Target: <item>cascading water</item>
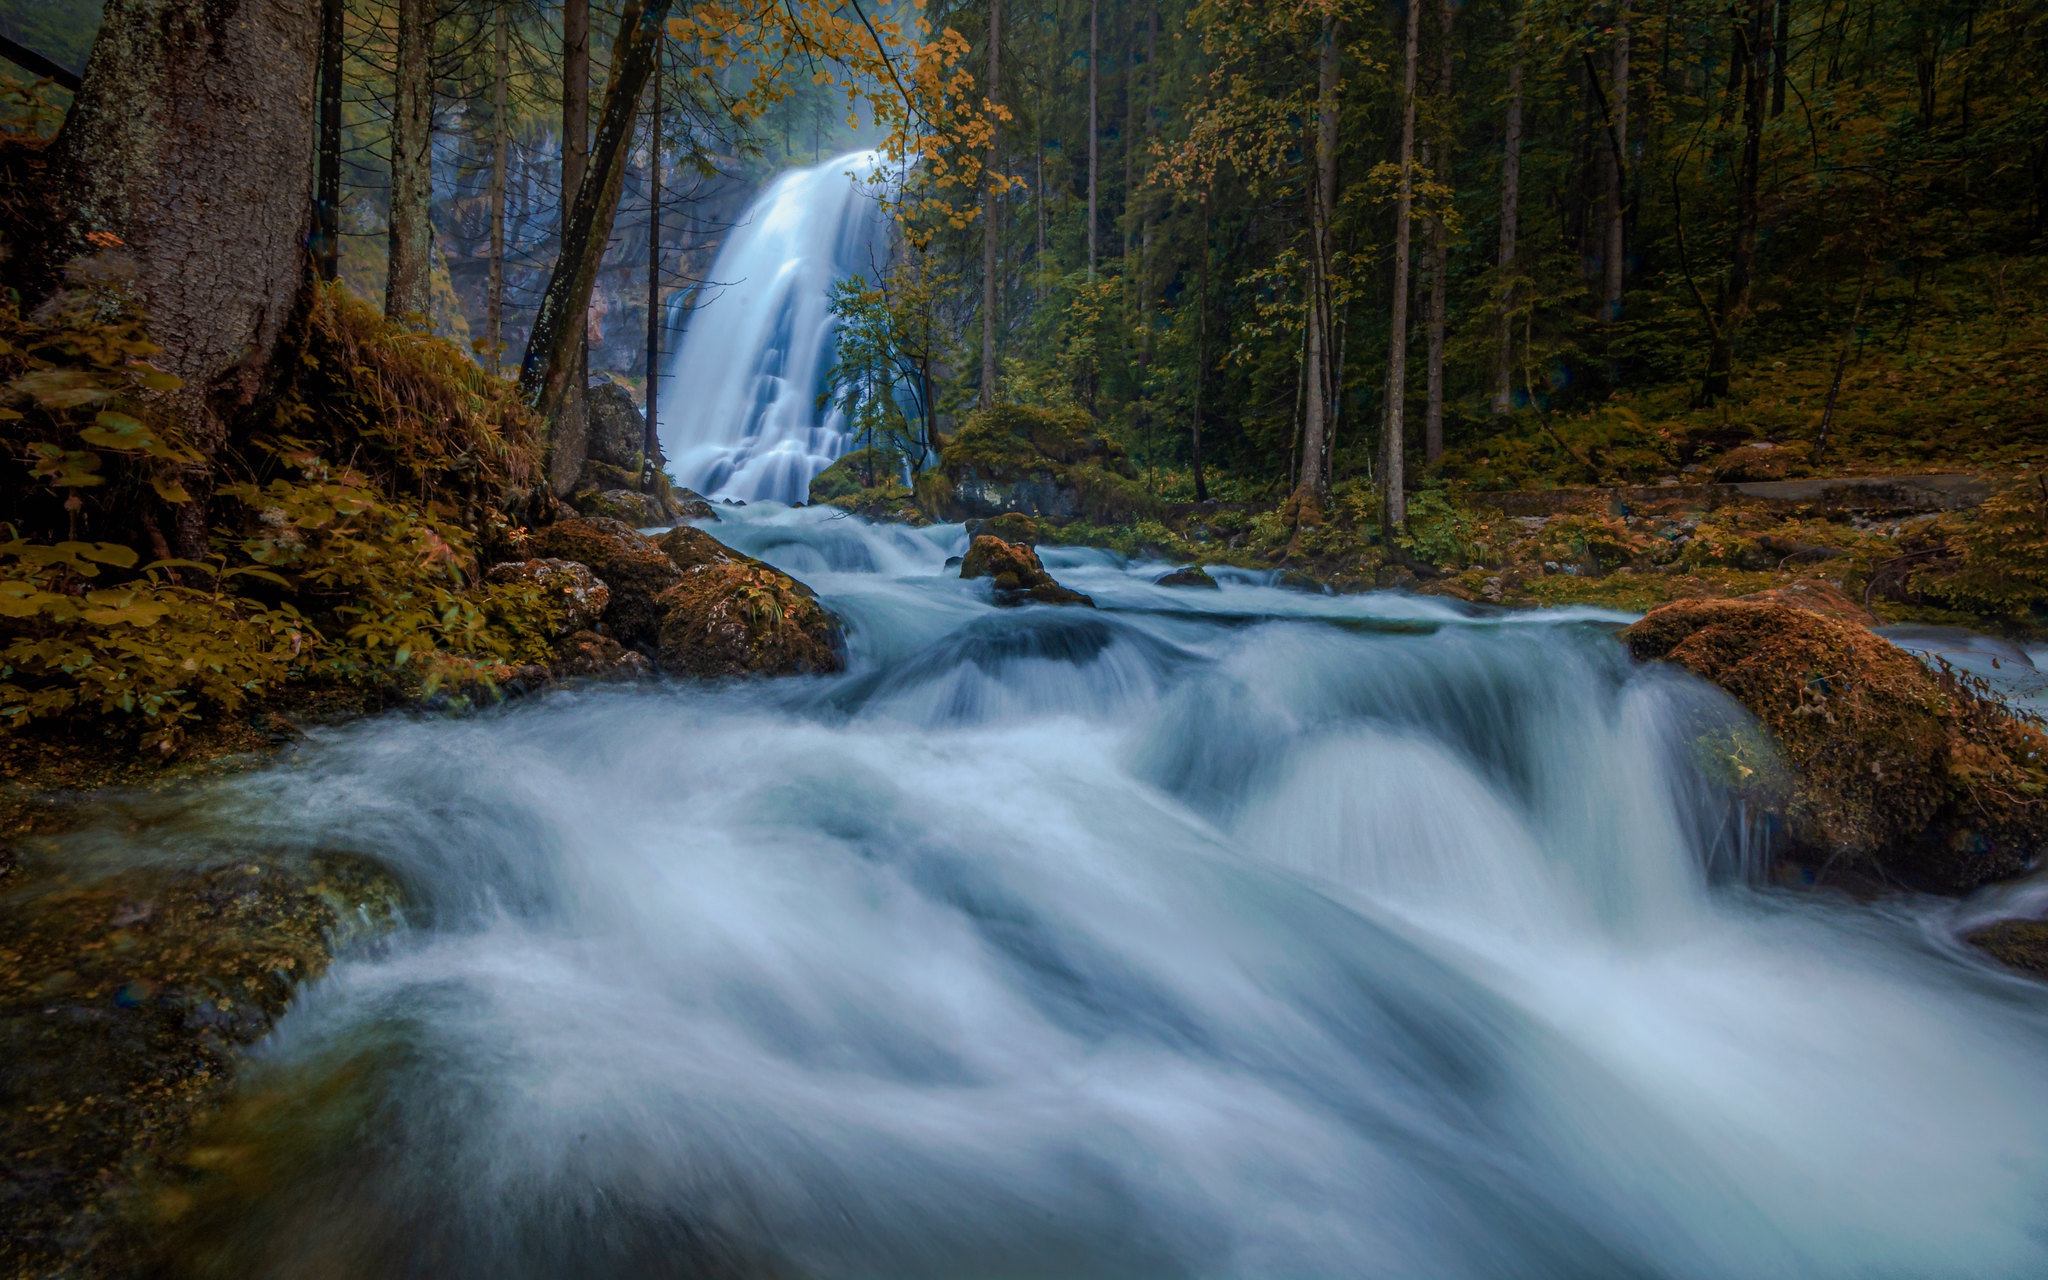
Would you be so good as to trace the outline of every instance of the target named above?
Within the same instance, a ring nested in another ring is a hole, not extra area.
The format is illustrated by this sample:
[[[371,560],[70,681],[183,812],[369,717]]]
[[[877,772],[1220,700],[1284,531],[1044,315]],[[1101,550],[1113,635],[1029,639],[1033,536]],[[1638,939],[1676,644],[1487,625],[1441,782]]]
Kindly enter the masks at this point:
[[[1695,749],[1735,712],[1716,692],[1668,669],[1631,665],[1601,614],[1479,614],[1407,596],[1300,597],[1237,575],[1215,592],[1172,591],[1104,553],[1046,551],[1055,571],[1103,609],[1001,608],[943,566],[962,530],[875,527],[832,510],[748,507],[717,535],[806,578],[850,623],[850,671],[830,679],[559,691],[469,719],[387,718],[321,734],[288,766],[217,784],[175,813],[124,814],[97,838],[134,856],[235,858],[248,848],[369,853],[402,871],[417,904],[410,929],[314,983],[268,1041],[211,1144],[215,1167],[170,1237],[189,1274],[517,1277],[2033,1277],[2048,1267],[2048,994],[1968,958],[1912,900],[1874,909],[1756,888],[1742,878],[1745,825]]]
[[[781,176],[751,205],[720,251],[711,272],[711,296],[691,314],[661,399],[660,439],[674,473],[684,485],[712,497],[803,502],[812,478],[848,447],[840,412],[818,406],[832,364],[834,321],[827,307],[828,288],[839,279],[869,271],[883,221],[869,180],[880,160],[877,152],[859,152]]]

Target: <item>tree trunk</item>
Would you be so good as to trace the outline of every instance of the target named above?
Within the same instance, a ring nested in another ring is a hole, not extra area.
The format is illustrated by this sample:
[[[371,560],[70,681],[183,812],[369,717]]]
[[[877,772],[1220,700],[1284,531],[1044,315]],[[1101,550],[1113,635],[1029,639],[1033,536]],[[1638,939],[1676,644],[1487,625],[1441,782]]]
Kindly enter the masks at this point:
[[[494,6],[494,67],[492,97],[492,165],[489,186],[489,257],[487,286],[485,342],[488,369],[495,374],[502,368],[503,347],[502,328],[506,242],[506,198],[509,149],[508,89],[509,79],[509,0],[498,0]]]
[[[1626,157],[1628,144],[1628,110],[1630,63],[1630,32],[1627,0],[1621,0],[1617,7],[1612,58],[1608,154],[1605,168],[1607,176],[1607,222],[1604,257],[1603,319],[1611,323],[1621,316],[1625,282]]]
[[[1791,13],[1791,0],[1776,0],[1776,27],[1773,45],[1773,75],[1770,115],[1774,119],[1784,113],[1786,103]]]
[[[563,42],[561,100],[562,148],[561,187],[557,219],[558,245],[557,274],[567,257],[568,223],[588,165],[591,86],[590,59],[590,0],[563,0]],[[574,328],[574,366],[549,425],[548,473],[551,486],[558,496],[565,496],[578,480],[589,442],[585,395],[587,384],[587,316],[579,311]],[[530,334],[528,356],[530,360],[534,340]]]
[[[264,384],[275,347],[305,274],[315,143],[315,75],[321,36],[319,0],[110,0],[78,93],[51,157],[71,202],[46,253],[56,263],[93,248],[92,235],[118,237],[160,352],[153,363],[185,381],[170,403],[190,427],[193,444],[210,460],[227,441],[227,418],[252,403]],[[177,508],[173,544],[181,557],[203,558],[211,525],[204,463],[184,478],[193,500]]]
[[[520,389],[546,420],[556,422],[572,380],[579,374],[585,322],[598,268],[606,247],[622,189],[629,142],[672,0],[628,0],[622,13],[604,104],[587,171],[565,226],[563,244],[538,311],[522,368]],[[564,452],[559,443],[551,453],[550,471],[561,484],[555,464]]]
[[[1512,306],[1517,249],[1522,132],[1523,61],[1522,42],[1524,15],[1517,13],[1515,41],[1509,72],[1501,183],[1502,203],[1499,242],[1499,324],[1493,385],[1492,410],[1498,415],[1512,412]]]
[[[1201,254],[1198,276],[1196,366],[1194,372],[1193,408],[1191,431],[1191,452],[1196,501],[1208,501],[1203,464],[1202,442],[1203,394],[1208,364],[1209,260],[1211,256],[1209,194],[1205,191],[1203,199]]]
[[[979,401],[982,408],[993,408],[997,401],[998,203],[996,185],[1000,91],[1001,0],[990,0],[987,52],[988,72],[988,99],[991,109],[989,149],[985,168],[982,204],[983,230],[983,280],[981,378]]]
[[[1387,533],[1405,529],[1404,420],[1410,263],[1412,227],[1413,171],[1417,107],[1416,90],[1421,0],[1408,0],[1404,57],[1403,120],[1399,156],[1387,402],[1384,437],[1383,503]]]
[[[344,0],[322,0],[319,81],[319,118],[314,245],[317,274],[324,282],[338,279],[339,233],[339,213],[341,200],[341,158]]]
[[[1744,145],[1737,173],[1737,215],[1730,255],[1730,269],[1716,324],[1712,328],[1708,367],[1702,388],[1701,402],[1710,404],[1728,395],[1732,373],[1732,341],[1748,310],[1753,282],[1758,225],[1762,133],[1766,114],[1772,31],[1768,20],[1770,0],[1750,0],[1747,48],[1744,68]]]
[[[1099,0],[1090,0],[1088,78],[1088,116],[1087,277],[1092,282],[1096,276],[1098,257],[1098,188],[1099,166],[1098,91],[1098,54]]]
[[[411,318],[424,326],[431,313],[431,172],[433,0],[398,0],[396,58],[390,138],[390,204],[388,230],[388,264],[385,313],[390,318]]]
[[[1425,459],[1432,467],[1440,461],[1443,453],[1444,369],[1447,311],[1449,239],[1441,209],[1432,208],[1429,219],[1430,289],[1426,380]],[[1454,132],[1453,43],[1454,0],[1443,0],[1439,11],[1441,48],[1438,91],[1440,98],[1438,177],[1441,185],[1451,187],[1452,144]]]
[[[1311,256],[1309,280],[1303,445],[1298,486],[1311,492],[1319,502],[1327,496],[1327,454],[1330,444],[1330,409],[1334,398],[1329,271],[1331,228],[1335,207],[1339,56],[1337,19],[1330,15],[1323,20],[1318,59],[1318,101],[1315,180],[1311,200]]]
[[[663,312],[660,297],[662,185],[662,45],[656,41],[649,90],[649,169],[647,315],[647,332],[641,480],[642,493],[656,492],[660,487],[656,479],[661,466],[658,430],[659,386],[661,377]]]

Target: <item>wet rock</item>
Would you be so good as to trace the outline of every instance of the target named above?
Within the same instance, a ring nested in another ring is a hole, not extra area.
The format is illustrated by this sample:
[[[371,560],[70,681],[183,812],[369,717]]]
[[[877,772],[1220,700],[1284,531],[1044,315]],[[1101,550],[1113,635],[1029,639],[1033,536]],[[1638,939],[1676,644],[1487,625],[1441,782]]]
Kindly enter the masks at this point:
[[[808,587],[767,564],[725,546],[702,530],[683,525],[660,536],[656,543],[681,575],[681,581],[657,598],[662,614],[657,648],[662,669],[678,674],[701,677],[830,673],[843,669],[841,625]]]
[[[2043,979],[2048,979],[2048,921],[2028,920],[2005,920],[1971,931],[1965,940],[2007,966]]]
[[[1097,423],[1084,412],[1003,405],[975,412],[946,444],[939,466],[919,483],[919,494],[942,519],[959,520],[994,517],[1009,513],[1063,521],[1085,517],[1102,520],[1122,519],[1147,507],[1148,499],[1136,482],[1136,472],[1121,447],[1104,435]]]
[[[1035,552],[1028,546],[1006,542],[994,536],[984,534],[976,537],[962,561],[960,575],[964,579],[990,578],[998,605],[1015,605],[1032,602],[1054,605],[1073,605],[1094,608],[1091,597],[1062,586],[1047,573]]]
[[[1295,569],[1283,569],[1276,573],[1271,584],[1279,589],[1313,595],[1329,595],[1334,594],[1330,586],[1306,572]]]
[[[1034,546],[1042,540],[1042,529],[1037,520],[1018,512],[1010,512],[996,517],[965,521],[964,530],[970,541],[984,534],[1012,543]]]
[[[40,864],[15,879],[0,911],[0,1171],[0,1234],[10,1276],[138,1275],[148,1243],[131,1224],[132,1207],[173,1168],[186,1133],[223,1097],[244,1049],[270,1029],[301,984],[323,973],[340,947],[395,925],[403,896],[396,881],[368,861],[344,855],[299,859],[264,855],[224,865],[151,867],[94,879]]]
[[[1763,723],[1791,771],[1787,811],[1793,858],[1861,868],[1924,888],[1959,892],[2027,868],[2048,843],[2048,736],[1952,675],[1931,669],[1859,625],[1771,601],[1685,600],[1658,608],[1622,633],[1635,657],[1675,662],[1725,690]]]
[[[616,382],[606,379],[591,386],[586,393],[585,403],[589,426],[588,457],[597,462],[635,471],[640,465],[644,443],[645,417],[627,389]]]
[[[588,566],[610,589],[611,599],[601,618],[613,637],[628,647],[652,649],[658,642],[662,613],[654,598],[678,582],[682,574],[654,540],[619,520],[600,517],[580,517],[558,521],[533,535],[529,545],[542,557],[570,560]]]
[[[585,516],[615,519],[634,528],[660,527],[675,523],[672,515],[655,496],[623,488],[616,488],[592,493],[572,494],[571,501]]]
[[[1170,587],[1199,588],[1217,590],[1221,589],[1217,581],[1200,566],[1191,565],[1173,571],[1155,580],[1155,585]]]
[[[903,480],[903,464],[897,456],[878,449],[859,449],[844,455],[812,479],[806,494],[809,504],[831,506],[875,520],[919,524],[929,523],[929,519],[916,509],[914,490]]]
[[[584,679],[614,681],[643,679],[654,675],[653,664],[641,653],[625,648],[612,638],[589,630],[580,630],[565,637],[557,643],[555,660],[550,670],[555,679]]]
[[[688,488],[674,488],[669,491],[672,510],[679,521],[717,521],[719,517],[713,505],[701,495]]]
[[[601,618],[611,600],[610,588],[585,565],[564,559],[531,559],[494,565],[486,572],[486,581],[493,584],[530,584],[557,606],[560,616],[556,637],[587,629]]]

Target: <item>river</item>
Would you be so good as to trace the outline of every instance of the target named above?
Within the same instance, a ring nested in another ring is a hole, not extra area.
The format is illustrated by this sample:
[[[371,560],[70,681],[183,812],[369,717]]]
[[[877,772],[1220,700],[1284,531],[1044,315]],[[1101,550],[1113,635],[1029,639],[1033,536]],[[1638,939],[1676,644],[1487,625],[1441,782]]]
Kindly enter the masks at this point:
[[[393,715],[322,732],[275,768],[210,785],[134,830],[98,834],[134,856],[229,857],[251,848],[367,853],[401,873],[415,901],[409,926],[312,983],[257,1053],[209,1156],[218,1170],[183,1223],[191,1270],[220,1276],[539,1277],[2034,1277],[2048,1272],[2048,991],[2000,974],[1949,939],[1944,905],[1906,898],[1870,906],[1759,886],[1761,826],[1704,767],[1697,743],[1739,722],[1729,702],[1687,676],[1630,663],[1602,612],[1501,613],[1397,594],[1311,597],[1228,575],[1219,591],[1165,588],[1106,552],[1046,549],[1049,568],[1102,609],[1000,608],[944,564],[964,536],[757,503],[714,531],[806,580],[849,622],[851,669],[830,679],[563,689],[471,716]]]

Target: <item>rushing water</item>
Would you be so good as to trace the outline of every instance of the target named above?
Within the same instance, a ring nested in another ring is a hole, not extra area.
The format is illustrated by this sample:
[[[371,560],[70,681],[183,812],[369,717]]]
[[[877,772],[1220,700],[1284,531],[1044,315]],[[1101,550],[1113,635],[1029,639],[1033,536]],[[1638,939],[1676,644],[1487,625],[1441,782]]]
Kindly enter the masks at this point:
[[[1949,943],[1931,903],[1866,907],[1747,886],[1748,823],[1697,765],[1692,743],[1734,714],[1718,694],[1667,669],[1631,665],[1599,613],[1480,614],[1423,598],[1290,595],[1240,574],[1215,592],[1164,589],[1104,552],[1047,552],[1052,568],[1104,608],[1000,610],[943,565],[961,530],[878,528],[828,511],[748,507],[717,534],[807,578],[850,623],[851,671],[825,680],[564,690],[472,718],[389,717],[322,734],[291,763],[217,787],[133,840],[182,857],[258,846],[367,852],[403,872],[418,905],[411,928],[312,985],[266,1044],[211,1158],[223,1172],[183,1223],[195,1269],[217,1275],[488,1277],[2036,1277],[2048,1270],[2048,1000]]]
[[[692,313],[672,365],[669,385],[688,392],[661,399],[660,438],[674,473],[685,486],[714,497],[795,502],[804,500],[811,479],[847,449],[843,415],[834,407],[820,408],[834,358],[834,320],[827,305],[831,284],[872,269],[883,219],[876,193],[866,182],[880,161],[875,152],[858,152],[781,176],[748,208],[715,259],[710,293]]]

